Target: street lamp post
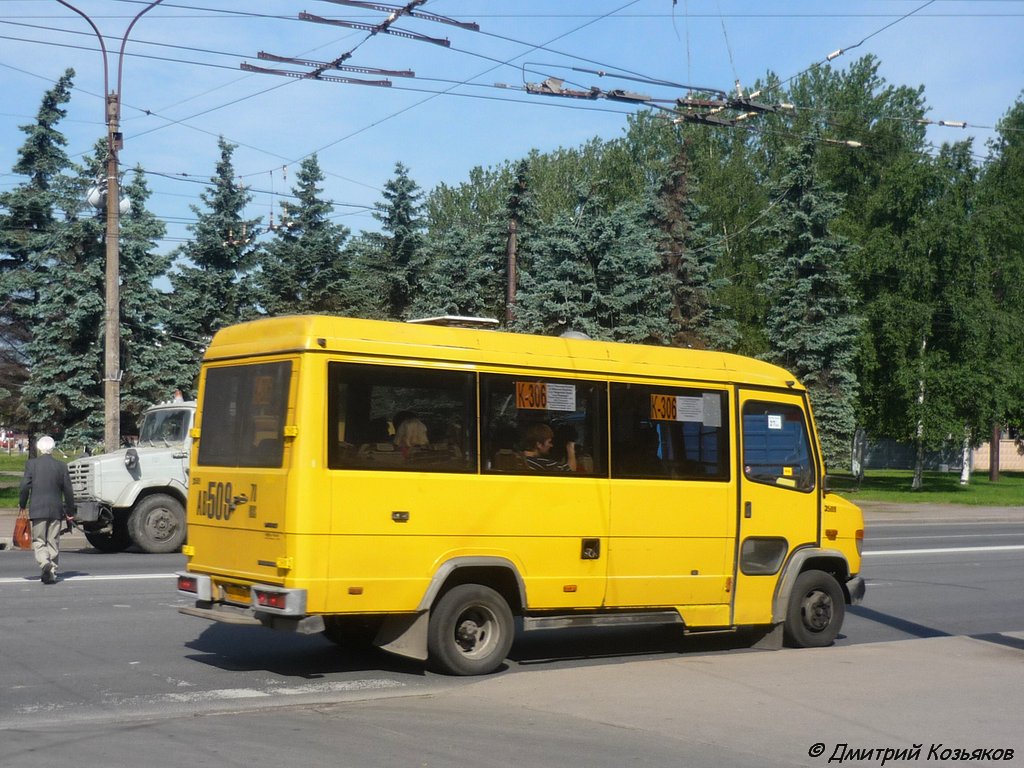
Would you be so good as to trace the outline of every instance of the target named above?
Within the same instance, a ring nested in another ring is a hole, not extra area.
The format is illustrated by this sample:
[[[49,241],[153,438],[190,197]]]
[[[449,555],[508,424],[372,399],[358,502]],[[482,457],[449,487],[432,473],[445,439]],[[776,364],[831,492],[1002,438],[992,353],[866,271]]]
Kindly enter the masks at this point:
[[[123,145],[123,138],[120,129],[120,97],[125,46],[133,27],[140,18],[163,0],[151,2],[133,18],[121,39],[117,62],[116,88],[111,90],[109,78],[108,55],[102,34],[89,16],[65,0],[56,0],[85,19],[94,32],[99,42],[103,63],[105,106],[105,121],[107,129],[106,196],[105,318],[104,325],[105,346],[104,367],[104,443],[106,452],[117,450],[120,444],[120,326],[119,297],[119,209],[120,203],[118,154]]]

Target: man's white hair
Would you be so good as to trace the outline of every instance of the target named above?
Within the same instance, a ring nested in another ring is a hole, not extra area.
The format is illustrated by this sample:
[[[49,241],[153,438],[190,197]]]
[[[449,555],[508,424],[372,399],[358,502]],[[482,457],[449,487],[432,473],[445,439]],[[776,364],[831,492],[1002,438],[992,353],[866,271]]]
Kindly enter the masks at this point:
[[[44,435],[38,439],[36,446],[37,450],[40,454],[51,454],[55,446],[55,442],[53,438],[47,435]]]

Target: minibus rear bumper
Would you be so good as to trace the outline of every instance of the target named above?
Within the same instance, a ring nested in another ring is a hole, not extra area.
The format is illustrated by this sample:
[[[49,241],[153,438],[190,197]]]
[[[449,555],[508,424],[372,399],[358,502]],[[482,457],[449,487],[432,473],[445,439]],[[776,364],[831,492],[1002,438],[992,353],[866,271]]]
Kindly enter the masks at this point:
[[[221,591],[213,582],[211,576],[184,572],[177,572],[178,594],[195,599],[195,606],[178,608],[180,613],[223,623],[250,625],[260,625],[279,630],[293,631],[303,634],[316,634],[324,631],[325,626],[322,616],[306,616],[306,590],[288,589],[272,585],[254,584],[249,587],[250,605],[245,605],[221,599]]]

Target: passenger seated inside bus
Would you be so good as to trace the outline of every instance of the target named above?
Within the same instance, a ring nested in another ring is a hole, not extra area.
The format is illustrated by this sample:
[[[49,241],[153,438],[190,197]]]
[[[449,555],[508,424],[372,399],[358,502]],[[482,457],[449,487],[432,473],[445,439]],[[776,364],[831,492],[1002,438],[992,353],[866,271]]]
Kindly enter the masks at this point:
[[[430,444],[426,425],[418,417],[410,416],[400,422],[395,437],[395,445],[405,458],[409,458],[415,453],[422,449],[427,448]]]
[[[567,441],[564,445],[564,461],[560,461],[549,456],[554,445],[554,432],[551,427],[543,423],[534,423],[527,427],[524,438],[524,448],[523,452],[528,468],[535,471],[552,472],[572,472],[576,470],[575,441]]]

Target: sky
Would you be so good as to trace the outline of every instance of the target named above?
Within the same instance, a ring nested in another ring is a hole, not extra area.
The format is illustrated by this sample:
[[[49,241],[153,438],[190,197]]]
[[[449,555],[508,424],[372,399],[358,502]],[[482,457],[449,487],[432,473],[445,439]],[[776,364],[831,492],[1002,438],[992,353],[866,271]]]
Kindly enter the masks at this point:
[[[560,77],[569,89],[624,89],[671,102],[693,87],[736,94],[771,72],[786,80],[816,65],[843,69],[867,53],[881,61],[880,74],[891,85],[923,86],[931,120],[967,122],[967,128],[930,126],[927,135],[935,145],[971,137],[980,162],[998,121],[1021,96],[1024,83],[1024,0],[429,0],[393,23],[388,34],[325,22],[344,21],[371,26],[384,22],[387,12],[330,0],[164,0],[127,27],[149,3],[138,0],[68,0],[97,27],[108,49],[108,84],[96,35],[86,19],[57,0],[0,0],[0,191],[10,190],[24,180],[10,172],[25,136],[19,127],[34,121],[43,94],[70,66],[76,71],[73,96],[61,125],[72,158],[79,161],[105,133],[103,91],[118,90],[122,98],[122,170],[142,165],[153,193],[147,207],[169,225],[161,250],[170,251],[187,239],[199,196],[216,169],[219,135],[235,144],[234,169],[253,197],[245,216],[279,220],[301,160],[315,152],[325,176],[323,197],[335,203],[335,220],[357,233],[379,227],[371,212],[399,161],[426,193],[439,184],[458,185],[475,166],[492,167],[528,154],[621,136],[637,106],[605,99],[583,100],[526,93],[523,85]],[[414,73],[415,77],[325,69],[331,77],[390,82],[390,86],[356,84],[244,71],[242,63],[304,74],[314,67],[259,59],[259,52],[312,62],[344,61],[344,66]],[[403,0],[370,5],[399,7]]]

